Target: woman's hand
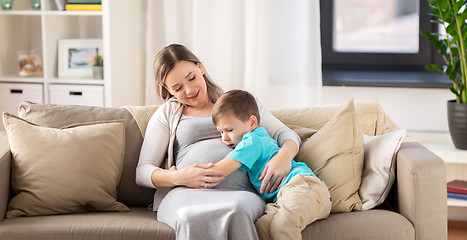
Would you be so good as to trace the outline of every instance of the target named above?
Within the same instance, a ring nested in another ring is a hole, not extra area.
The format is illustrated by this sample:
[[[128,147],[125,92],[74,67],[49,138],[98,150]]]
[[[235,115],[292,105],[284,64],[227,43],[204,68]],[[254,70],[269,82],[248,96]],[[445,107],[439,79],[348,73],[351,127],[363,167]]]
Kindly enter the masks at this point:
[[[185,186],[199,189],[204,188],[213,188],[220,184],[224,177],[224,173],[221,171],[209,169],[214,164],[210,163],[208,164],[194,164],[190,166],[178,171],[178,176],[177,185],[183,185]],[[175,167],[173,167],[168,170],[171,171],[176,171]]]
[[[278,153],[272,158],[269,161],[266,165],[259,179],[263,181],[260,189],[260,193],[268,193],[273,192],[279,189],[291,169],[291,161],[295,156],[298,152],[298,147],[296,143],[292,140],[287,139],[283,142],[282,147]]]

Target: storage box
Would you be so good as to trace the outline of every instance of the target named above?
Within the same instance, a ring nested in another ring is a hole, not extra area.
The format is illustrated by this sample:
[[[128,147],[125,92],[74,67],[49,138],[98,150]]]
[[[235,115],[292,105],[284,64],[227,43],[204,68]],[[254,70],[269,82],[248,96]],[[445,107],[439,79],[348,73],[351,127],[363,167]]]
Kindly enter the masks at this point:
[[[43,103],[43,85],[40,83],[24,83],[19,84],[15,83],[0,83],[0,112],[8,112],[17,115],[18,111],[19,104],[23,101],[29,101],[37,103]]]
[[[49,87],[49,101],[51,104],[74,105],[82,105],[97,106],[104,107],[104,86],[100,85],[77,85],[55,84],[51,84]]]

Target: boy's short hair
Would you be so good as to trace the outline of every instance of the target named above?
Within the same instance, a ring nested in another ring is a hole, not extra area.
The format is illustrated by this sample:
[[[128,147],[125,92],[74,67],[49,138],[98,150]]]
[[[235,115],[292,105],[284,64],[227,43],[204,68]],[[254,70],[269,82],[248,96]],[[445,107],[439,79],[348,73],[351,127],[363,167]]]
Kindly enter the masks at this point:
[[[215,125],[221,115],[226,115],[230,114],[235,117],[244,122],[244,121],[248,120],[251,115],[254,115],[257,119],[259,126],[260,122],[260,116],[258,106],[254,96],[248,92],[243,90],[230,90],[219,97],[214,106],[212,112],[212,120]]]

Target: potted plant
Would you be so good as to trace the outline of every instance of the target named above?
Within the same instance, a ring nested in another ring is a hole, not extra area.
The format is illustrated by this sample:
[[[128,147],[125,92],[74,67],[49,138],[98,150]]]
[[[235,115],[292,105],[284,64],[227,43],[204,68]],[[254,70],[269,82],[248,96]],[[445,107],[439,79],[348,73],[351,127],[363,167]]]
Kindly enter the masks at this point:
[[[428,38],[441,55],[444,61],[444,65],[430,64],[425,66],[428,71],[436,71],[443,72],[452,81],[453,85],[450,89],[455,95],[456,99],[448,101],[447,107],[448,109],[448,120],[451,137],[456,148],[463,149],[467,149],[467,77],[467,27],[466,18],[467,20],[466,0],[427,0],[430,8],[431,13],[436,19],[431,21],[444,28],[445,33],[420,31],[421,34]]]
[[[94,58],[93,71],[93,78],[96,79],[103,79],[103,59],[101,55],[97,54]]]

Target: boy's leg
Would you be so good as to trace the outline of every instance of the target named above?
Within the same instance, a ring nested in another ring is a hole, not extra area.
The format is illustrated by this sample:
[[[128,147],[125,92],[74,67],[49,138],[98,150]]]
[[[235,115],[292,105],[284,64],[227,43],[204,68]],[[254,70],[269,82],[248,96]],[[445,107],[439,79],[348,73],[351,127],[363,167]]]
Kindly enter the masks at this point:
[[[271,222],[275,213],[277,212],[277,208],[275,208],[267,207],[272,204],[271,203],[266,206],[265,210],[265,214],[261,217],[255,222],[255,226],[260,240],[270,240],[272,239],[270,231]]]
[[[270,233],[273,239],[301,239],[301,231],[309,224],[317,220],[326,218],[330,214],[331,206],[331,196],[325,183],[321,180],[314,176],[305,176],[297,175],[279,191],[277,201],[273,204],[268,204],[266,208],[275,208],[275,210],[269,210],[273,213],[270,228]]]

